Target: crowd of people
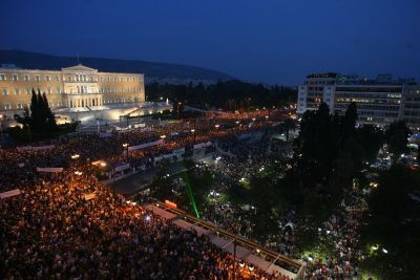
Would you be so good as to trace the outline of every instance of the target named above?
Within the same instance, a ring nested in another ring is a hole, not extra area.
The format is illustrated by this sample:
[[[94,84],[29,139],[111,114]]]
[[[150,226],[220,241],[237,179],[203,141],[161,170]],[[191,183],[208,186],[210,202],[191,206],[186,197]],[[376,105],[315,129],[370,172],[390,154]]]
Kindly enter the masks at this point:
[[[165,133],[169,135],[170,130],[156,128],[148,133],[134,130],[123,134],[115,134],[110,137],[103,138],[99,135],[82,135],[64,138],[51,142],[53,146],[38,150],[24,149],[0,150],[0,193],[19,188],[20,194],[0,200],[0,278],[5,279],[50,278],[99,279],[122,278],[134,279],[233,279],[233,265],[238,275],[235,279],[289,279],[281,275],[270,275],[249,264],[241,265],[233,260],[233,257],[215,246],[204,236],[199,236],[193,232],[183,230],[138,205],[111,191],[96,178],[97,171],[91,162],[100,159],[113,163],[124,160],[124,152],[122,144],[127,143],[131,145],[148,142]],[[218,129],[206,134],[201,133],[197,127],[197,132],[176,140],[167,139],[165,145],[130,154],[129,160],[141,162],[145,159],[192,141],[194,143],[215,137],[227,135],[232,132]],[[36,167],[62,167],[63,171],[43,174],[36,171]]]
[[[360,274],[358,264],[362,257],[362,252],[358,249],[359,231],[360,223],[364,214],[363,201],[361,194],[354,192],[346,193],[347,203],[343,202],[338,212],[334,214],[325,222],[323,227],[318,229],[320,242],[333,243],[333,253],[326,257],[326,259],[316,258],[308,261],[308,265],[306,279],[314,280],[323,279],[360,279]]]
[[[272,143],[271,139],[273,135],[279,132],[279,129],[267,128],[259,130],[255,130],[248,135],[242,135],[242,137],[233,136],[217,140],[217,148],[214,156],[215,160],[215,164],[207,166],[200,165],[192,172],[200,174],[200,170],[213,172],[213,184],[206,204],[202,209],[203,218],[229,231],[244,237],[255,240],[268,248],[287,256],[296,256],[295,231],[296,216],[294,211],[288,211],[284,216],[279,219],[276,232],[261,236],[254,233],[256,222],[258,209],[252,204],[244,205],[225,200],[221,194],[227,194],[232,186],[240,184],[246,184],[248,179],[264,171],[264,167],[270,166],[273,162],[273,158],[284,158],[285,156],[280,148],[276,153],[271,152],[272,146],[279,143]],[[287,143],[282,143],[282,145],[287,145]],[[282,176],[282,174],[277,174],[277,176]]]
[[[243,207],[235,203],[217,198],[243,178],[249,178],[264,170],[264,166],[268,166],[272,158],[273,152],[269,150],[272,144],[269,140],[272,135],[266,134],[268,130],[264,129],[261,133],[256,129],[250,138],[240,139],[236,136],[226,137],[221,140],[217,141],[216,155],[218,159],[212,167],[212,172],[216,173],[214,185],[210,195],[210,203],[201,210],[203,218],[229,231],[250,239],[257,239],[253,234],[255,223],[254,206],[250,205]],[[349,209],[357,209],[360,205],[360,195],[354,190],[345,194],[346,200],[345,205],[329,219],[319,231],[320,242],[328,242],[333,244],[334,252],[325,259],[316,258],[307,260],[308,264],[306,271],[305,279],[358,279],[359,275],[358,265],[361,255],[357,242],[359,231],[359,225],[363,212],[357,211],[349,211]],[[296,244],[296,234],[302,227],[304,222],[300,221],[293,210],[289,210],[278,222],[278,230],[264,237],[263,244],[268,248],[287,256],[298,258]],[[282,149],[276,150],[282,154]]]

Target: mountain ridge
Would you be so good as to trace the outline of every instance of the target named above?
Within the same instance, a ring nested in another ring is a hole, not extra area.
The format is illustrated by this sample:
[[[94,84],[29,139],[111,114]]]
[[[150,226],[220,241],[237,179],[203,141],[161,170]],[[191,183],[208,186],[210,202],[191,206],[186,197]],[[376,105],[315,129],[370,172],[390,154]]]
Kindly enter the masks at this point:
[[[231,80],[235,78],[225,73],[218,71],[201,67],[179,64],[159,62],[153,62],[141,60],[121,59],[94,57],[79,57],[51,55],[43,53],[12,49],[0,49],[0,64],[14,64],[17,68],[48,70],[60,70],[64,67],[74,66],[79,62],[84,65],[94,68],[104,72],[141,73],[145,75],[145,80],[151,82],[151,81],[164,82],[172,81],[181,83],[184,82],[216,82],[220,80]]]

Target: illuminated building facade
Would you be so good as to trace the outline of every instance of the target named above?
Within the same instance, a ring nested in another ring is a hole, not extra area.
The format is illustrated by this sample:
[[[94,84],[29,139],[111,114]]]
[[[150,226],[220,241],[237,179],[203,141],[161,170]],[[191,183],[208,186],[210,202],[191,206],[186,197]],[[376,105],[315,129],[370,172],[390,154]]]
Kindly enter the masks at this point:
[[[37,70],[20,69],[15,67],[0,67],[0,112],[6,115],[12,115],[23,110],[31,101],[32,90],[39,91],[46,94],[50,107],[54,110],[62,109],[79,110],[99,110],[110,105],[126,105],[142,103],[145,101],[144,78],[144,74],[130,73],[116,73],[100,72],[96,69],[90,68],[80,64],[72,67],[62,68],[61,71]]]
[[[301,114],[308,110],[316,110],[323,101],[324,99],[324,91],[328,88],[336,83],[337,73],[320,73],[318,74],[312,74],[308,75],[303,85],[299,86],[299,94],[297,111]]]
[[[410,126],[414,126],[418,128],[420,127],[420,85],[413,85],[404,87],[402,106],[401,113],[402,111],[402,117]]]
[[[343,114],[350,103],[354,102],[357,104],[359,123],[368,123],[384,125],[400,119],[406,119],[411,118],[411,124],[416,125],[420,124],[420,95],[416,95],[419,87],[415,85],[414,80],[392,80],[391,75],[380,75],[374,80],[362,79],[356,76],[347,76],[330,73],[325,74],[313,74],[308,76],[304,85],[299,86],[298,97],[298,114],[302,114],[308,110],[316,110],[322,102],[326,103],[332,113]]]

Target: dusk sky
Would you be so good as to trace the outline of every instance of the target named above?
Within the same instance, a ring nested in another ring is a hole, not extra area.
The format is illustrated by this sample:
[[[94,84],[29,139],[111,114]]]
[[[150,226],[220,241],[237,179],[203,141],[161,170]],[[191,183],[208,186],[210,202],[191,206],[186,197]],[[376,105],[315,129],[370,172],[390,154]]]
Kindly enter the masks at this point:
[[[60,55],[72,55],[133,59],[194,65],[225,72],[240,79],[293,85],[302,82],[307,73],[317,71],[333,71],[345,73],[359,73],[371,76],[381,73],[390,73],[400,77],[413,77],[420,81],[420,0],[262,0],[258,1],[208,0],[118,0],[74,0],[70,1],[48,0],[1,0],[0,5],[0,49],[18,49]]]

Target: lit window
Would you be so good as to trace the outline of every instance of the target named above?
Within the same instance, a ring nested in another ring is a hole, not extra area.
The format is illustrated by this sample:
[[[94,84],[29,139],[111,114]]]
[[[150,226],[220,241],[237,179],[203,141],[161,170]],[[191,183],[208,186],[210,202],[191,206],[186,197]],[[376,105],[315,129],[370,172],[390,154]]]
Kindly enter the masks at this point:
[[[3,89],[2,92],[3,96],[7,96],[8,94],[7,89]]]
[[[17,81],[18,80],[18,76],[17,75],[13,75],[13,81]]]

